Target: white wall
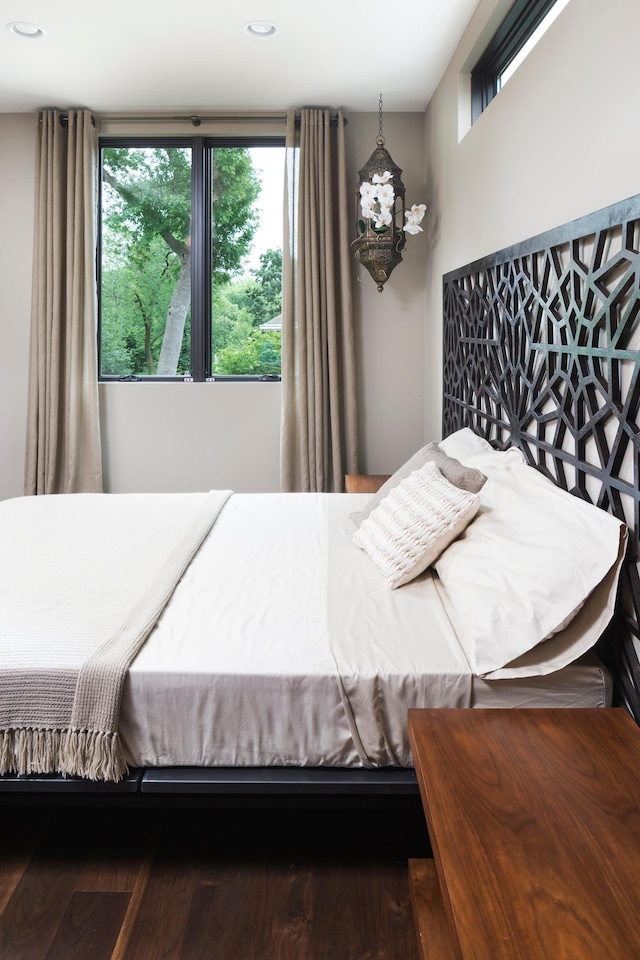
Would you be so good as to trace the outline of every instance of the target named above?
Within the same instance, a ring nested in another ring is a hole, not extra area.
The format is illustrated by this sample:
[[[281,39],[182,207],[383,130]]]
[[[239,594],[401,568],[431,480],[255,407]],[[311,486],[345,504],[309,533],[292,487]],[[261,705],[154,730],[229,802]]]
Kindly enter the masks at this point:
[[[280,385],[276,383],[164,384],[101,384],[100,389],[104,474],[106,492],[195,490],[222,487],[242,492],[279,490]],[[424,279],[424,238],[409,238],[404,258],[380,295],[372,279],[353,262],[355,326],[359,357],[359,418],[362,441],[360,470],[371,472],[390,472],[424,441],[423,361],[425,292]],[[22,495],[23,483],[32,245],[34,159],[36,116],[32,115],[0,115],[0,207],[4,224],[0,239],[0,429],[1,433],[0,498]],[[388,150],[401,168],[409,202],[424,199],[424,115],[416,113],[384,115],[384,129]],[[355,194],[359,170],[374,148],[378,129],[378,113],[349,115],[346,134],[349,170]]]
[[[503,0],[482,0],[427,110],[425,130],[425,150],[428,191],[427,316],[425,362],[425,419],[427,436],[441,428],[442,277],[447,271],[640,192],[640,135],[637,72],[637,40],[640,30],[640,3],[636,0],[571,0],[536,47],[466,135],[459,139],[458,105],[479,37]]]

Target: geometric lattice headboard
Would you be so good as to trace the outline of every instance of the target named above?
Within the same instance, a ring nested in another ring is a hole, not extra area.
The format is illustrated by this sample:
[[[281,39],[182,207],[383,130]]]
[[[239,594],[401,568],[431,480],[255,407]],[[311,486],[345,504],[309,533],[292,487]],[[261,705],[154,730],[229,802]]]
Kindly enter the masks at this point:
[[[500,449],[517,444],[530,463],[564,488],[623,518],[629,528],[629,547],[621,582],[620,611],[598,650],[613,672],[618,698],[640,723],[640,667],[638,662],[640,609],[640,418],[640,194],[449,273],[444,278],[443,437],[466,425]]]

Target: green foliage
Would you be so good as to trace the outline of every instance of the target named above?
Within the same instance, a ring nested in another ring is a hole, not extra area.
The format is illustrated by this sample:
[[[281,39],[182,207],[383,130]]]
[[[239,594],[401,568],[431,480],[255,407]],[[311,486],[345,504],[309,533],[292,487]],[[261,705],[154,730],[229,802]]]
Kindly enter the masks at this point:
[[[253,167],[249,151],[243,148],[217,148],[212,151],[212,272],[214,284],[223,283],[242,269],[242,262],[249,252],[252,240],[259,222],[253,206],[261,191],[261,182]]]
[[[212,339],[212,358],[214,371],[219,372],[216,362],[217,356],[228,347],[241,345],[253,330],[253,317],[244,302],[246,298],[245,289],[247,281],[236,281],[214,289],[213,294]]]
[[[101,305],[102,312],[101,367],[102,373],[108,375],[154,375],[164,331],[168,306],[178,273],[179,261],[156,236],[149,244],[143,259],[145,269],[141,269],[141,249],[136,244],[132,247],[130,259],[103,271]],[[186,369],[191,365],[188,359]]]
[[[265,322],[272,319],[282,312],[282,249],[270,249],[260,256],[260,268],[251,272],[257,281],[248,292],[248,298],[251,310],[258,324]]]
[[[213,290],[212,348],[212,373],[232,375],[275,375],[280,373],[280,331],[262,331],[259,326],[279,315],[282,309],[281,250],[270,249],[260,256],[260,268],[251,271],[252,277],[231,282]]]
[[[106,212],[104,224],[125,240],[125,249],[134,249],[133,257],[142,268],[144,264],[144,252],[156,237],[162,237],[167,243],[170,237],[174,245],[185,244],[189,235],[191,214],[191,154],[189,148],[175,147],[158,148],[154,147],[134,149],[124,147],[104,149],[103,154],[103,174],[107,203],[103,207]]]
[[[214,374],[231,375],[280,375],[280,359],[281,337],[280,331],[252,331],[241,343],[228,345],[216,355]]]

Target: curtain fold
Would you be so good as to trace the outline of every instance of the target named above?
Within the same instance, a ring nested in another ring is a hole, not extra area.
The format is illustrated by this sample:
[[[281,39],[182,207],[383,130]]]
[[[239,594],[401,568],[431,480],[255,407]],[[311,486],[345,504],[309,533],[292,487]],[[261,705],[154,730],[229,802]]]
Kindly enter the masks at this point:
[[[345,473],[357,473],[357,410],[349,232],[350,197],[347,185],[345,150],[345,120],[340,110],[333,122],[329,109],[302,109],[298,125],[294,110],[287,116],[285,237],[283,265],[281,486],[284,491],[342,492]]]
[[[98,399],[96,326],[97,320],[96,249],[98,137],[91,112],[83,110],[67,111],[65,125],[60,111],[46,110],[39,112],[36,164],[34,245],[26,449],[24,495],[103,491]]]

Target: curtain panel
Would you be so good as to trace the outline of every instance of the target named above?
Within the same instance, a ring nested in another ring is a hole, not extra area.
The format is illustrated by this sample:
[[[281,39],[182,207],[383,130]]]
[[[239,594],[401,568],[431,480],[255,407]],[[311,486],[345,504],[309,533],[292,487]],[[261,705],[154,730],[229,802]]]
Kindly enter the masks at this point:
[[[82,109],[63,114],[55,110],[44,110],[39,113],[36,164],[34,243],[25,477],[24,495],[87,492],[103,492],[98,401],[96,323],[97,319],[96,248],[98,154],[98,138],[92,114]]]
[[[298,123],[293,110],[287,116],[285,241],[283,263],[281,486],[284,491],[343,492],[345,474],[358,472],[356,385],[349,232],[350,193],[347,187],[345,148],[345,120],[341,111],[333,118],[327,109],[302,109]]]

